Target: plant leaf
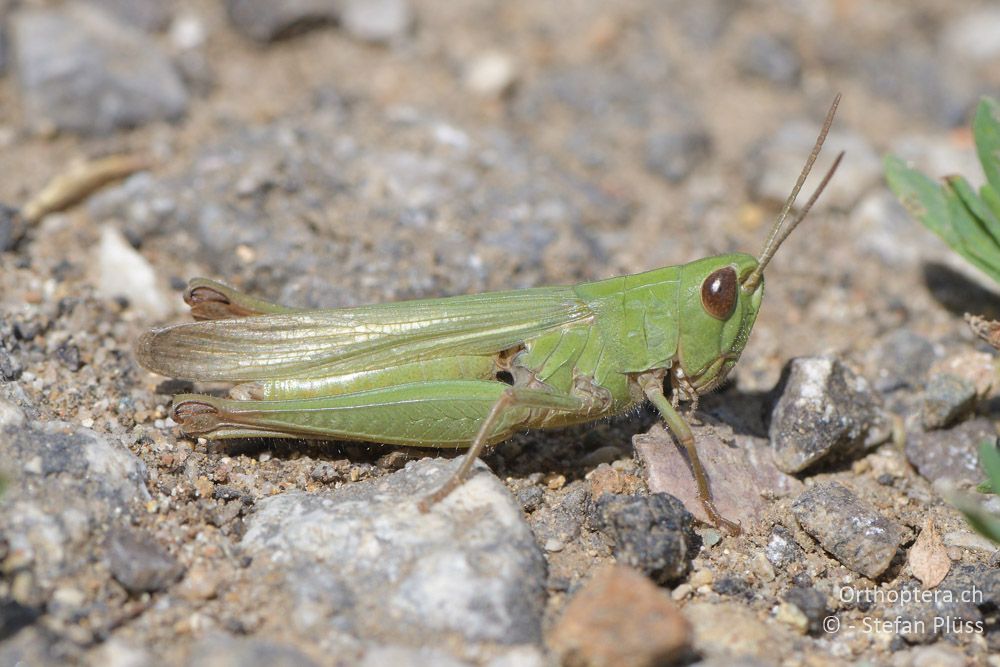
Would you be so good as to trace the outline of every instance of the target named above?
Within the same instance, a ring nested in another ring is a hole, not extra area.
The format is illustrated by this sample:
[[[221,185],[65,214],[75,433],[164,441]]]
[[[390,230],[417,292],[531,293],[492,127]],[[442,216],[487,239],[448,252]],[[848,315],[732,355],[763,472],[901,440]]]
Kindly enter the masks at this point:
[[[947,204],[942,187],[920,172],[907,166],[900,158],[889,154],[884,161],[886,179],[890,188],[902,204],[911,215],[945,240],[948,245],[955,247],[960,240],[951,230]]]
[[[973,123],[973,131],[978,155],[988,182],[994,190],[1000,190],[1000,105],[992,98],[984,97],[979,104]]]

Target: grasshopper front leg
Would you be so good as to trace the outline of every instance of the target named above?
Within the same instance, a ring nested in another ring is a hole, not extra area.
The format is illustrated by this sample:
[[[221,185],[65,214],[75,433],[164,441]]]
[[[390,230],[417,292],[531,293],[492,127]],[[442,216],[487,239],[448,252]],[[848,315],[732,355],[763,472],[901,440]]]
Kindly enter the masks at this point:
[[[740,525],[724,518],[717,510],[711,498],[708,478],[698,456],[694,436],[687,422],[664,395],[663,388],[664,371],[661,369],[640,374],[637,378],[637,382],[645,395],[655,406],[670,430],[685,449],[698,487],[698,496],[709,518],[718,526],[735,536],[741,533]]]

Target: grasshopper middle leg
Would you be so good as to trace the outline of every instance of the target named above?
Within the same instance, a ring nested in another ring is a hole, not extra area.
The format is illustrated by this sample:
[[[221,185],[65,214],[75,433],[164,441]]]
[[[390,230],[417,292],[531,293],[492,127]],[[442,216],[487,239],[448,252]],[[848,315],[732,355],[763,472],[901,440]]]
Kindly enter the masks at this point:
[[[489,413],[483,421],[478,432],[460,466],[446,482],[434,492],[420,501],[419,507],[422,512],[427,512],[435,504],[445,498],[465,481],[473,465],[487,443],[498,422],[507,411],[518,408],[544,409],[567,412],[578,412],[586,409],[588,404],[586,400],[569,394],[530,388],[512,386],[505,390],[493,405]]]

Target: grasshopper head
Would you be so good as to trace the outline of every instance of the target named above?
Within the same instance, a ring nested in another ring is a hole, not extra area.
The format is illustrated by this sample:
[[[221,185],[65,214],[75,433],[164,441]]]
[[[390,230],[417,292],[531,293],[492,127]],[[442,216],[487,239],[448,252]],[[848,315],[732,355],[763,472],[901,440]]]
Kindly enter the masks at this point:
[[[809,200],[794,219],[785,224],[799,192],[807,177],[828,133],[840,99],[838,94],[829,111],[817,141],[793,189],[772,228],[759,258],[744,254],[721,255],[690,263],[683,267],[681,286],[684,305],[678,347],[678,364],[674,375],[685,378],[687,386],[680,388],[699,394],[709,391],[723,382],[744,349],[761,304],[764,282],[764,270],[786,238],[801,223],[828,183],[843,157],[843,151],[838,155]]]
[[[748,288],[744,286],[759,265],[758,260],[751,255],[736,253],[707,258],[683,265],[681,282],[682,316],[679,323],[678,366],[689,385],[699,394],[713,389],[721,383],[735,364],[746,344],[760,307],[764,291],[763,280],[759,280]]]

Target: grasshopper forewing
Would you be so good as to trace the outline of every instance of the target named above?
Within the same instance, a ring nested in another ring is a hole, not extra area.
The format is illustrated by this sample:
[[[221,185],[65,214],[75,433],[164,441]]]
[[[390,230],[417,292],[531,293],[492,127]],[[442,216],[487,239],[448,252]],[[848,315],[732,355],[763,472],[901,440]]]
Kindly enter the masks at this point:
[[[785,238],[800,223],[831,177],[842,155],[834,163],[800,214],[786,224],[789,213],[830,128],[840,95],[831,107],[811,155],[771,231],[760,257],[735,253],[574,286],[548,287],[328,310],[295,310],[250,297],[204,278],[192,281],[185,295],[195,317],[204,321],[151,330],[139,339],[136,350],[139,363],[158,374],[192,380],[235,382],[229,398],[185,394],[175,397],[171,416],[187,434],[211,438],[272,437],[357,440],[411,446],[469,448],[462,465],[445,485],[420,503],[425,510],[460,484],[483,448],[524,429],[560,427],[615,415],[649,400],[687,453],[706,513],[717,524],[736,534],[740,528],[716,512],[690,427],[678,411],[679,400],[691,401],[695,410],[698,396],[718,386],[734,366],[746,344],[763,296],[763,271]]]

